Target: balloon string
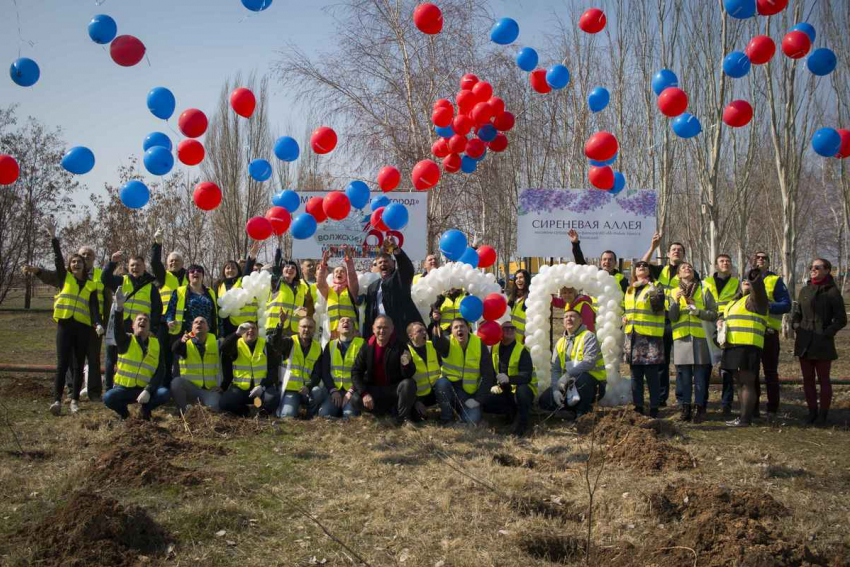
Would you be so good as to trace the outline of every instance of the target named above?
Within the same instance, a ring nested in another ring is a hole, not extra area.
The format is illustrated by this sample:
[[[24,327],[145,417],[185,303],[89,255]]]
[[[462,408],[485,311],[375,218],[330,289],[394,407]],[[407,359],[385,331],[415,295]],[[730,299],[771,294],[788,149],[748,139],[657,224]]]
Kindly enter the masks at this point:
[[[152,67],[152,65],[149,57],[146,52],[145,57],[146,61],[147,60],[149,67]]]
[[[11,0],[15,8],[17,25],[17,30],[19,39],[18,50],[18,58],[22,57],[21,56],[21,44],[27,44],[30,48],[34,48],[36,44],[34,41],[24,39],[20,20],[20,13],[18,5],[16,0]]]

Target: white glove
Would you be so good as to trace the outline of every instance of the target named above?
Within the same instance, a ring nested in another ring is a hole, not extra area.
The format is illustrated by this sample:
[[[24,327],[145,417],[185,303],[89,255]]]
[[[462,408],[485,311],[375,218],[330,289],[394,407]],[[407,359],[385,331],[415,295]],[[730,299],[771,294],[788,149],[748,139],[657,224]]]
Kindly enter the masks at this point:
[[[565,392],[568,386],[569,381],[572,379],[567,373],[564,373],[558,381],[557,385],[558,387],[557,389],[561,391],[561,392]]]
[[[122,288],[118,288],[114,295],[114,299],[116,310],[122,311],[125,300],[125,296],[124,292]]]
[[[101,324],[98,324],[95,329],[98,337],[102,337],[105,333],[106,332],[104,328]]]
[[[241,324],[240,324],[236,331],[236,334],[241,337],[242,336],[251,328],[251,324],[249,323],[243,323]]]
[[[565,395],[563,391],[556,387],[553,391],[553,400],[555,404],[556,408],[561,409],[564,405],[564,401]]]
[[[249,395],[250,398],[256,398],[262,396],[264,392],[265,388],[261,386],[255,386],[251,391]]]
[[[510,380],[508,375],[503,373],[499,373],[496,377],[497,383],[502,386],[508,385],[510,384]]]
[[[490,390],[491,394],[498,395],[502,393],[502,388],[501,390],[500,386],[492,386]]]
[[[157,229],[154,234],[154,239],[155,243],[160,244],[162,244],[162,237],[163,233],[161,228],[157,228]]]
[[[137,402],[140,404],[147,404],[150,400],[151,397],[149,392],[145,389],[137,398]]]

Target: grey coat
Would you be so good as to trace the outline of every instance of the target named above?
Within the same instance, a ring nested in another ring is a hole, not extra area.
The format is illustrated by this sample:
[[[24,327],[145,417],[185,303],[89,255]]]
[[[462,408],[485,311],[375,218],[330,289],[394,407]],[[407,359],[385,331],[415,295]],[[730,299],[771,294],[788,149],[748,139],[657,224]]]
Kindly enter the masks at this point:
[[[678,365],[711,365],[712,361],[707,341],[714,338],[697,338],[690,336],[673,341],[673,364]],[[696,293],[703,293],[704,309],[698,310],[694,313],[700,320],[709,322],[713,324],[718,318],[717,305],[711,293],[701,284]],[[669,319],[673,325],[683,316],[682,310],[678,301],[674,301],[670,295],[667,314]]]

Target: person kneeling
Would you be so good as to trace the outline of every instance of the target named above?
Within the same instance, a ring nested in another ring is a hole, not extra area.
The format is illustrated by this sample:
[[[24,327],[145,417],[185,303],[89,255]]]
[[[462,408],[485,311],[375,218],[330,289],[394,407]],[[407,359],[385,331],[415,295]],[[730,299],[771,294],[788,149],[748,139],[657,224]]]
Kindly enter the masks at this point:
[[[348,316],[342,316],[337,320],[336,332],[339,337],[331,340],[325,348],[322,358],[322,381],[323,385],[313,388],[311,393],[315,404],[319,405],[318,416],[323,417],[335,418],[342,417],[355,417],[359,415],[359,411],[354,407],[351,400],[354,393],[351,375],[353,366],[358,354],[365,344],[365,340],[357,335],[354,319]]]
[[[180,340],[175,342],[172,349],[175,357],[179,358],[179,376],[173,378],[170,387],[171,394],[179,410],[185,413],[191,405],[200,403],[215,412],[220,411],[219,405],[221,396],[219,385],[220,367],[219,346],[215,335],[209,332],[209,325],[204,317],[198,316],[192,321],[192,333],[184,333]]]
[[[398,425],[411,418],[413,407],[416,401],[416,384],[413,378],[416,369],[411,356],[395,338],[393,321],[387,315],[379,315],[373,322],[372,335],[365,346],[360,350],[352,368],[351,374],[354,390],[351,400],[354,408],[358,411],[365,411],[376,414],[394,413]]]
[[[118,355],[117,368],[114,380],[116,386],[108,391],[103,397],[104,405],[117,413],[123,419],[129,418],[128,405],[135,402],[140,403],[142,419],[149,420],[153,409],[168,402],[170,396],[168,389],[160,386],[162,378],[162,369],[160,363],[160,343],[152,334],[150,317],[144,313],[138,313],[133,321],[132,334],[122,332],[116,328],[115,337]],[[123,309],[125,298],[124,291],[120,288],[115,295],[116,321],[122,321],[124,316]]]
[[[311,392],[321,381],[321,366],[322,349],[319,341],[313,339],[315,332],[315,320],[310,317],[302,317],[298,324],[297,337],[284,337],[287,318],[286,313],[281,309],[280,317],[281,323],[270,339],[275,349],[280,352],[281,360],[288,359],[287,364],[280,381],[269,394],[271,403],[276,407],[275,416],[283,418],[298,417],[302,405],[307,405],[307,419],[312,418],[317,412],[323,400],[315,396],[311,396]]]
[[[500,344],[492,347],[492,356],[493,368],[496,373],[496,384],[485,399],[483,406],[485,412],[492,413],[506,414],[513,424],[512,435],[523,436],[528,428],[530,412],[537,392],[537,380],[529,351],[516,340],[516,328],[511,320],[502,324],[502,338]]]
[[[590,412],[595,401],[604,397],[606,374],[604,363],[595,334],[587,330],[582,323],[581,315],[576,311],[570,310],[565,312],[563,321],[565,330],[564,336],[559,339],[553,354],[551,371],[553,377],[561,376],[558,381],[542,393],[539,402],[540,409],[554,411],[567,405],[573,405],[577,417]],[[579,398],[576,404],[570,404],[566,392],[574,382]]]
[[[407,349],[412,359],[415,369],[414,379],[417,389],[417,396],[414,408],[413,420],[425,420],[427,408],[438,405],[433,387],[441,372],[440,365],[436,350],[432,342],[428,340],[428,333],[424,324],[420,322],[411,322],[407,328],[408,341]]]
[[[478,396],[488,394],[493,382],[493,372],[492,361],[479,337],[470,333],[469,323],[460,317],[452,321],[450,338],[435,337],[432,339],[442,359],[442,376],[435,384],[436,398],[441,410],[441,423],[446,424],[453,420],[453,411],[457,411],[461,421],[476,424],[482,420],[482,409]]]
[[[259,398],[262,407],[271,414],[277,406],[273,404],[274,392],[266,393],[267,388],[271,389],[281,360],[280,354],[269,341],[259,336],[257,324],[252,321],[240,324],[236,331],[224,339],[220,349],[223,357],[232,359],[233,379],[231,383],[222,382],[223,393],[219,402],[220,410],[242,416],[247,416],[250,412],[250,404]]]

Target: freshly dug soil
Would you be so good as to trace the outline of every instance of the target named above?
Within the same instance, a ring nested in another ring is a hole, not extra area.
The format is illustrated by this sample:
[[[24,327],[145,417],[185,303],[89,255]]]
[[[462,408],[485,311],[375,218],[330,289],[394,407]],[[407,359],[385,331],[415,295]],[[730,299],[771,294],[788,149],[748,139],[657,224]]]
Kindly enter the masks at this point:
[[[196,405],[189,409],[184,415],[171,422],[171,429],[176,433],[187,433],[187,426],[192,436],[205,438],[222,439],[248,436],[253,435],[271,426],[270,420],[264,418],[256,419],[244,418],[224,413],[216,413],[204,407]]]

